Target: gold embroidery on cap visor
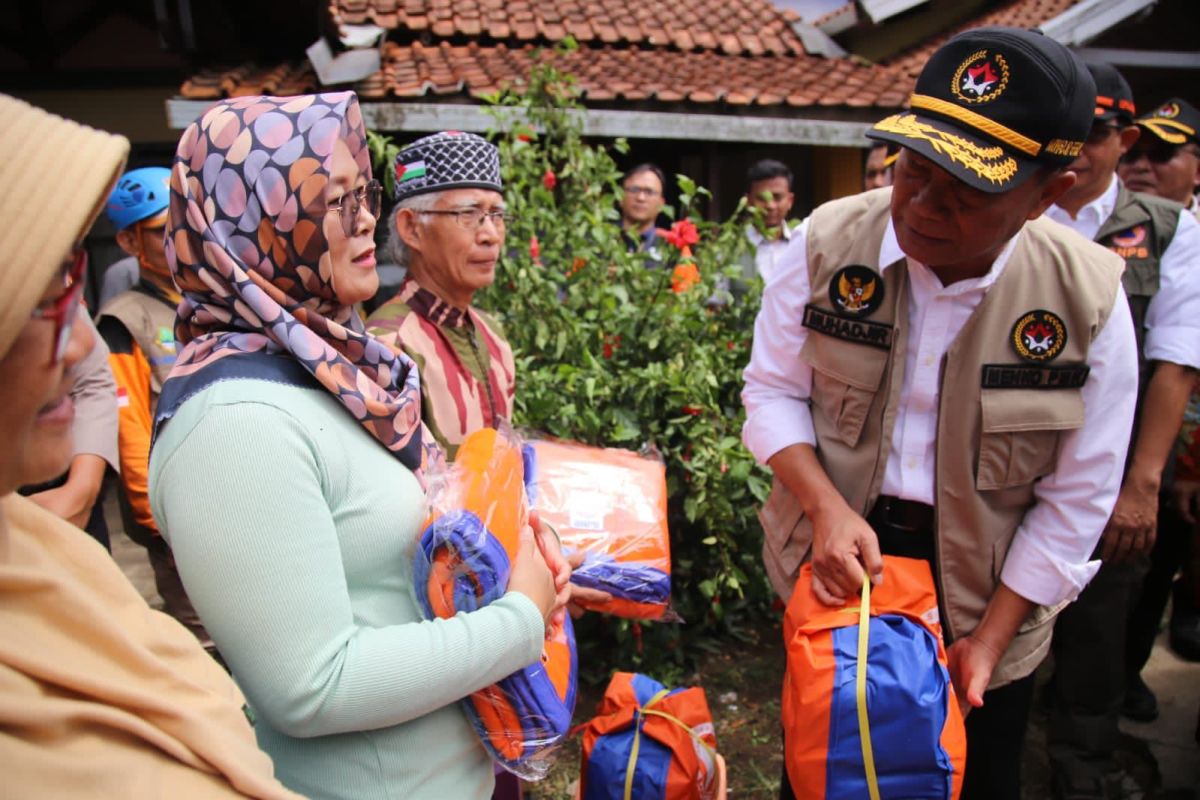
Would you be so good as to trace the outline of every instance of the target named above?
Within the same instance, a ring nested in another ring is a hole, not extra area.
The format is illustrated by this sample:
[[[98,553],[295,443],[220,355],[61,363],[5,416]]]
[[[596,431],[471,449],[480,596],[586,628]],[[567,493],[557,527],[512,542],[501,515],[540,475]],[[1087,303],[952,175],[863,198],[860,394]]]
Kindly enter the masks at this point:
[[[1195,129],[1183,123],[1171,119],[1152,117],[1141,120],[1140,124],[1150,129],[1160,138],[1169,143],[1178,145],[1186,143],[1190,137],[1194,137],[1196,133]]]
[[[972,54],[960,65],[952,77],[951,92],[962,101],[971,104],[982,104],[998,98],[1004,91],[1009,81],[1009,71],[1006,60],[998,52],[989,60],[987,49]],[[992,67],[993,62],[1001,74],[996,74]],[[967,89],[975,93],[972,95],[966,94]],[[966,85],[964,85],[964,73],[966,73]],[[981,59],[983,63],[977,64]]]
[[[897,114],[876,123],[875,130],[899,135],[909,139],[928,142],[934,150],[975,173],[980,177],[998,186],[1003,186],[1017,174],[1018,163],[999,146],[983,147],[960,136],[940,130],[918,120],[913,114]]]

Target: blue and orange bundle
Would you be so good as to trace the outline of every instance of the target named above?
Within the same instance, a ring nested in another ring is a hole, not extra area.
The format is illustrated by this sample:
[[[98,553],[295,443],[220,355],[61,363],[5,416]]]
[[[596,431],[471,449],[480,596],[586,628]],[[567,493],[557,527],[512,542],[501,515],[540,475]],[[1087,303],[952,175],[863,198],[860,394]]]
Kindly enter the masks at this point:
[[[504,595],[521,533],[528,520],[521,447],[509,433],[485,428],[466,437],[446,475],[432,475],[434,506],[414,557],[414,578],[419,603],[427,619],[446,618],[486,606]],[[463,698],[464,709],[486,748],[503,768],[531,781],[543,777],[549,766],[548,757],[567,735],[575,703],[577,668],[575,640],[569,617],[551,630],[539,662]]]
[[[717,753],[714,728],[703,688],[670,689],[642,674],[618,672],[613,676],[600,703],[597,716],[584,725],[580,791],[580,800],[720,800],[724,797],[723,762]]]
[[[671,574],[665,467],[661,459],[616,448],[593,447],[571,442],[538,440],[526,444],[526,471],[531,501],[542,521],[551,524],[559,534],[565,549],[585,551],[584,563],[573,571],[571,583],[608,592],[613,599],[600,603],[580,603],[589,609],[631,619],[656,620],[670,618]]]
[[[955,800],[961,791],[966,758],[965,730],[948,671],[938,618],[936,590],[929,566],[926,561],[884,556],[884,581],[874,589],[866,581],[858,608],[824,606],[813,596],[811,564],[804,565],[785,614],[784,629],[787,663],[782,702],[786,767],[794,795],[801,800],[888,798]]]

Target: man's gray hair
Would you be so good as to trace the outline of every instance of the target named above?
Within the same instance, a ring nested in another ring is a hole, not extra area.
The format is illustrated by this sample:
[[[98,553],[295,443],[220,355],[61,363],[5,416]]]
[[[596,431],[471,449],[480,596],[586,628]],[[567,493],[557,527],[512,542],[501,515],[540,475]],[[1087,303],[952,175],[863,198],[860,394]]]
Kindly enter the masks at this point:
[[[392,260],[399,266],[405,269],[409,268],[410,250],[399,235],[396,224],[396,218],[399,211],[406,208],[416,211],[428,211],[434,208],[438,198],[445,192],[439,192],[426,193],[406,198],[397,203],[389,216],[388,223],[388,240],[389,250]]]

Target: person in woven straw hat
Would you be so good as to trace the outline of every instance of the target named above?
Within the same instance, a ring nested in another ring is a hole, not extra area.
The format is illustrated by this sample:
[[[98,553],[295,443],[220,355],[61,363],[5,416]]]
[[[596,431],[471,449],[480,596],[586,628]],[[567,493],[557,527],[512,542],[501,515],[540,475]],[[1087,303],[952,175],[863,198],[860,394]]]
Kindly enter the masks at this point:
[[[62,473],[71,458],[73,408],[64,374],[90,350],[93,333],[77,323],[86,259],[81,243],[129,152],[126,139],[84,127],[0,94],[0,180],[6,188],[0,203],[4,224],[0,236],[0,390],[0,438],[6,446],[0,466],[0,731],[5,797],[297,797],[275,780],[271,760],[258,749],[238,688],[186,630],[169,617],[151,609],[98,543],[74,526],[13,492],[20,485],[42,481]],[[71,192],[45,190],[47,174],[71,174]]]

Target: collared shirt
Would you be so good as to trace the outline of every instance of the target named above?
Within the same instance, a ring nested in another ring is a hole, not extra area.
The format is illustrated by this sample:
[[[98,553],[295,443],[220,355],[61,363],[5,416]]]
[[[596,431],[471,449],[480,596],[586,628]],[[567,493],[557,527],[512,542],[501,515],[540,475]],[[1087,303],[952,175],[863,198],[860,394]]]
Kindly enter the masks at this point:
[[[367,320],[367,329],[390,346],[400,348],[417,362],[422,388],[422,421],[451,458],[467,434],[484,427],[495,427],[501,419],[511,419],[515,387],[515,365],[511,349],[494,320],[475,308],[459,309],[449,304],[407,276],[396,297],[379,307]]]
[[[1159,290],[1151,299],[1146,312],[1145,359],[1165,361],[1200,369],[1200,224],[1187,210],[1181,210],[1174,237],[1164,252],[1159,265],[1160,277]],[[1113,213],[1118,195],[1118,179],[1114,175],[1108,188],[1102,195],[1080,209],[1075,219],[1064,209],[1056,205],[1046,211],[1045,216],[1069,227],[1087,238],[1094,240],[1101,227]]]
[[[766,239],[760,231],[753,225],[746,225],[746,237],[755,248],[755,268],[758,274],[765,281],[769,281],[793,236],[793,230],[785,219],[781,227],[781,236],[776,239]]]
[[[1040,479],[1034,489],[1035,500],[1016,532],[1002,569],[1001,581],[1024,598],[1048,606],[1078,595],[1100,566],[1088,559],[1105,526],[1120,483],[1134,399],[1121,378],[1136,371],[1136,350],[1129,307],[1119,292],[1108,322],[1089,347],[1090,374],[1081,392],[1086,410],[1083,427],[1063,434],[1056,471]],[[986,276],[943,286],[931,269],[909,258],[908,338],[900,400],[881,493],[933,504],[940,365],[945,353],[986,293],[1003,272],[1017,238],[1007,244]],[[779,451],[798,442],[817,446],[809,404],[813,369],[798,356],[808,334],[801,322],[810,294],[806,220],[794,233],[777,273],[766,287],[755,327],[751,360],[744,373],[743,402],[748,412],[742,438],[750,451],[764,464]],[[904,257],[890,221],[881,245],[879,265],[890,265]]]

